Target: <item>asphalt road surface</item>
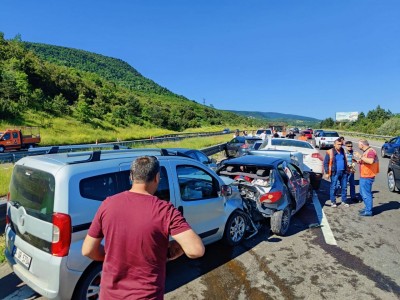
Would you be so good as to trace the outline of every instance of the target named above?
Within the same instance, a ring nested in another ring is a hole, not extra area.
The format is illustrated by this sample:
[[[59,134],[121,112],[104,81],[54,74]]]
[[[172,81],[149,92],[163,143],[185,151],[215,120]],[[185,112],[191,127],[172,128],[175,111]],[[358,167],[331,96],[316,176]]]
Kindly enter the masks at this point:
[[[358,217],[358,210],[364,207],[362,203],[354,204],[347,207],[340,205],[336,208],[331,208],[328,194],[329,182],[323,181],[320,189],[301,211],[292,218],[291,226],[287,236],[281,237],[271,234],[267,221],[257,236],[245,241],[242,245],[232,248],[216,243],[206,247],[206,253],[203,258],[192,260],[182,257],[167,264],[166,299],[364,299],[400,299],[400,192],[392,193],[387,190],[386,175],[388,160],[380,158],[380,172],[373,186],[374,198],[374,217]],[[12,273],[8,265],[4,264],[0,268],[0,299],[43,299],[26,286]],[[381,142],[370,142],[379,151]],[[358,174],[356,174],[356,191],[358,192]],[[325,155],[324,149],[321,153]]]

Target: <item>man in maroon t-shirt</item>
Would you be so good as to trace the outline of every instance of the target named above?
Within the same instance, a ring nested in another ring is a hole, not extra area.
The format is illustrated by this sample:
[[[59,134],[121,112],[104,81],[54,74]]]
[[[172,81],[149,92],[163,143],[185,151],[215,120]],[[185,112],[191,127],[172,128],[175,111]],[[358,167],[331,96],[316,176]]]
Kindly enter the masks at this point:
[[[128,191],[109,197],[102,203],[95,216],[82,247],[82,254],[94,260],[104,261],[101,280],[100,299],[163,299],[165,285],[166,261],[177,258],[184,253],[191,258],[201,257],[204,253],[204,246],[200,238],[191,228],[179,211],[170,203],[153,196],[157,189],[160,178],[160,165],[156,157],[143,156],[136,159],[132,164],[131,170],[132,188]],[[169,242],[170,234],[174,240]],[[105,239],[104,247],[100,242]]]

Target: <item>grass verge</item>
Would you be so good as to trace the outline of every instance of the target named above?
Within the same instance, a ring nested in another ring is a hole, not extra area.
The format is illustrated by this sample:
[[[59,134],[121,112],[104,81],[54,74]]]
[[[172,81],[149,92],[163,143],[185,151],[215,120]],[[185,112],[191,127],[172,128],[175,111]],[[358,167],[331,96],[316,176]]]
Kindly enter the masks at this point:
[[[0,266],[5,260],[5,253],[4,255],[5,249],[5,234],[1,234],[0,237]]]
[[[0,164],[0,196],[3,196],[7,194],[11,177],[12,171],[14,166],[13,165],[13,164],[8,163],[6,164]]]

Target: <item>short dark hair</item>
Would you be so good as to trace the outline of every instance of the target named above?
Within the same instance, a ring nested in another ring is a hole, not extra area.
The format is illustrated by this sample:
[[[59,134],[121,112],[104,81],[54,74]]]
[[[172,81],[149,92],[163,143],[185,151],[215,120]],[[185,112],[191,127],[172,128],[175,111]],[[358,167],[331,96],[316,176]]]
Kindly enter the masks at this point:
[[[131,169],[131,176],[133,181],[139,183],[147,183],[152,181],[160,170],[160,165],[158,160],[157,157],[153,156],[141,156],[136,159],[132,162]]]
[[[351,141],[347,141],[346,140],[345,145],[352,145],[352,142]]]

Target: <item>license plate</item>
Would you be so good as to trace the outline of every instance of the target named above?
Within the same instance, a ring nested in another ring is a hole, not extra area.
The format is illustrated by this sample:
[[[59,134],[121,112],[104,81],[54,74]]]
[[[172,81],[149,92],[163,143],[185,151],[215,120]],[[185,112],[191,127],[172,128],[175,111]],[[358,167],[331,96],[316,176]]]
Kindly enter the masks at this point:
[[[31,262],[32,258],[28,255],[22,251],[18,248],[17,247],[15,253],[14,257],[28,269],[29,269]]]

